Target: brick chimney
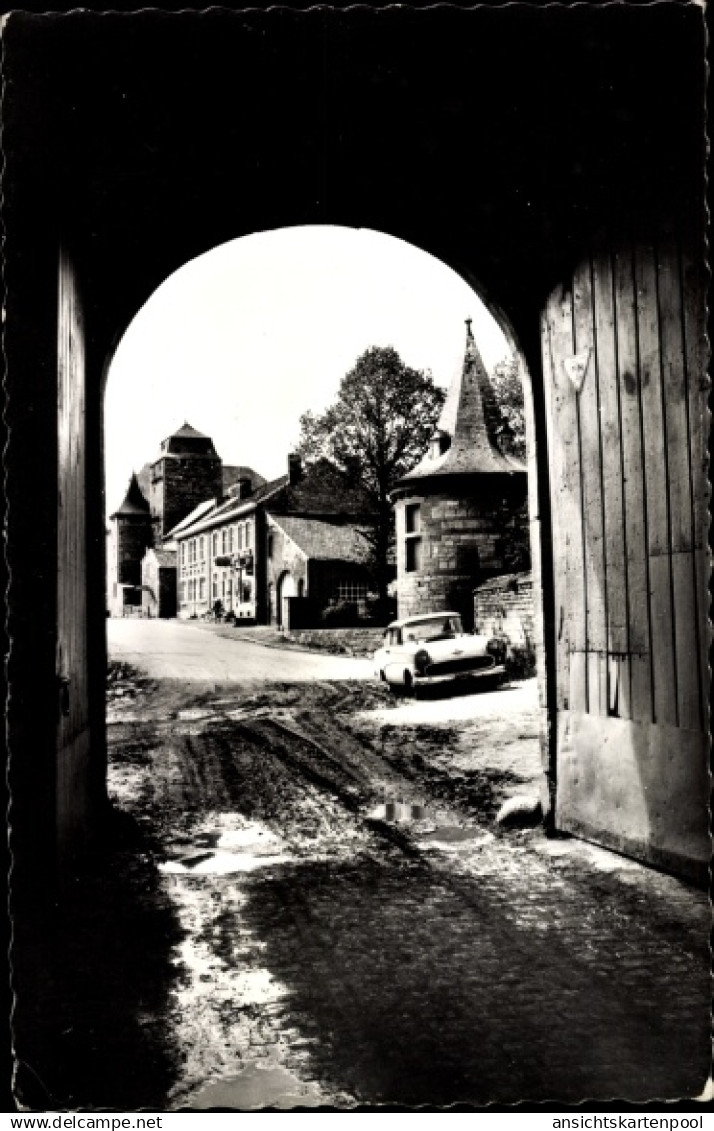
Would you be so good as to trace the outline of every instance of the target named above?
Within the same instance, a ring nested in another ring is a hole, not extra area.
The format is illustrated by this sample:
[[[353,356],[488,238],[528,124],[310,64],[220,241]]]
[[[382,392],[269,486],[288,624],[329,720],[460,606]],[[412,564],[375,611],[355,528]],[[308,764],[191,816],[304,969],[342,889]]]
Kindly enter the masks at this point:
[[[292,486],[296,485],[302,478],[303,472],[301,456],[297,453],[290,453],[288,456],[288,474],[289,484]]]

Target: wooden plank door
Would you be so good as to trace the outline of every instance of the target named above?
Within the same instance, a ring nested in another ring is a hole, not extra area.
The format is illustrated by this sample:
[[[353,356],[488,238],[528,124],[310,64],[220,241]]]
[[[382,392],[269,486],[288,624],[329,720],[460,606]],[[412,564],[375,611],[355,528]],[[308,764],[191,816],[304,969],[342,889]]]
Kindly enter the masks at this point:
[[[708,428],[703,276],[695,241],[672,231],[660,231],[656,237],[592,249],[549,299],[543,314],[542,334],[553,530],[557,683],[556,826],[677,870],[698,873],[708,860],[707,795],[708,602],[706,436]]]
[[[61,866],[80,850],[88,828],[90,807],[90,742],[87,667],[87,577],[85,408],[86,372],[83,315],[75,271],[68,255],[61,250],[59,266],[58,304],[58,403],[57,426],[58,462],[57,601],[57,759],[56,792],[58,847]]]

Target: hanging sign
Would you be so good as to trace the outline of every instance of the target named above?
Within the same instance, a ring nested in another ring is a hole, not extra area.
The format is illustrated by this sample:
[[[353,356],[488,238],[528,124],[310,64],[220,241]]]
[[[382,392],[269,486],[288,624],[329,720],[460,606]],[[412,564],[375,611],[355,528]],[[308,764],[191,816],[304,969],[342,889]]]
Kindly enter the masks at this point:
[[[591,353],[591,346],[586,349],[571,357],[564,359],[563,364],[565,370],[577,393],[580,393],[588,367]]]

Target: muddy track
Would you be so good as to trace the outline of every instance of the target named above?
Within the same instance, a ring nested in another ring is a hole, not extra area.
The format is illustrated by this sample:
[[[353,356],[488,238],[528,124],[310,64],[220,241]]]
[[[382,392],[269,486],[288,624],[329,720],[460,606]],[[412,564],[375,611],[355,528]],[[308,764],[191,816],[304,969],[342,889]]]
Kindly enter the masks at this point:
[[[346,772],[341,765],[319,746],[276,720],[261,719],[237,724],[240,734],[258,745],[267,753],[292,771],[321,789],[337,797],[345,807],[356,813],[362,801],[355,777]]]

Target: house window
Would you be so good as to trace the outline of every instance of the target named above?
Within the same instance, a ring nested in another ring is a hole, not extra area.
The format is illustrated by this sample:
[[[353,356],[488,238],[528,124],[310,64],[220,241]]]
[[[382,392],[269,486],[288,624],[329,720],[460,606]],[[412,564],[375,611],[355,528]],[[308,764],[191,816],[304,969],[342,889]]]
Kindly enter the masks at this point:
[[[206,581],[205,577],[201,577],[199,581],[199,600],[205,600],[206,592]]]
[[[222,550],[222,554],[226,555],[228,551],[227,546],[227,532],[224,528],[221,533]]]
[[[181,545],[181,564],[185,566],[186,556],[186,544],[182,542]]]
[[[245,548],[250,549],[252,545],[252,524],[246,522],[245,535]]]
[[[237,541],[236,546],[237,550],[241,550],[243,547],[243,528],[240,524],[236,529]]]
[[[413,534],[420,533],[421,529],[421,525],[420,504],[407,504],[405,508],[405,525],[407,534]]]
[[[232,554],[234,547],[233,543],[234,541],[234,532],[233,527],[230,527],[228,531],[228,552]]]
[[[337,600],[353,603],[357,603],[364,600],[367,595],[367,587],[366,583],[353,580],[345,580],[338,583],[337,590]]]
[[[348,579],[339,582],[336,588],[335,594],[338,601],[356,605],[360,615],[365,615],[366,611],[366,599],[368,590],[367,583]]]
[[[411,537],[406,540],[406,548],[405,560],[407,572],[417,572],[421,569],[422,559],[422,549],[420,537]]]
[[[212,537],[212,553],[213,557],[217,556],[219,551],[218,550],[218,534],[214,533]]]
[[[268,557],[272,558],[274,553],[274,536],[272,532],[268,534],[267,547]]]
[[[200,536],[199,551],[200,560],[203,561],[205,560],[205,540],[204,536]]]
[[[417,572],[421,569],[422,561],[421,521],[420,504],[406,504],[405,511],[405,566],[406,572]]]

